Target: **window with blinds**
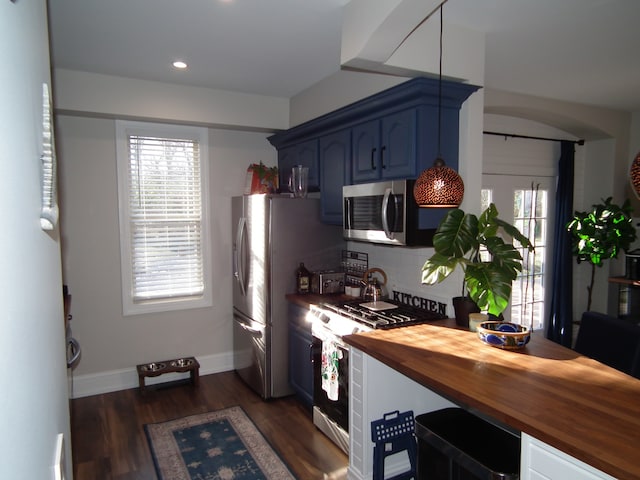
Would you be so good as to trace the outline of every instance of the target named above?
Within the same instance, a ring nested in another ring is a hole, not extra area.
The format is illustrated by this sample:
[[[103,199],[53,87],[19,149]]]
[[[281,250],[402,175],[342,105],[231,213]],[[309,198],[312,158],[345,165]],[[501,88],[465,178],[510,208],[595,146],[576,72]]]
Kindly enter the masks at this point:
[[[210,298],[207,294],[209,287],[206,272],[206,198],[203,153],[206,147],[205,133],[196,128],[140,125],[132,122],[119,122],[118,136],[124,150],[118,159],[121,191],[121,245],[123,253],[123,291],[125,314],[201,306],[202,300]]]

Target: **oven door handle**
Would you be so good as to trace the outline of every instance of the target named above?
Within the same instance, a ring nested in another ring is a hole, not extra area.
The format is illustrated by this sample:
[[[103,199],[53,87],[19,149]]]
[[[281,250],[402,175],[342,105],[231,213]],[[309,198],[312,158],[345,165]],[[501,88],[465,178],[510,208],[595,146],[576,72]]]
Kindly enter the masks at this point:
[[[339,348],[348,351],[350,347],[345,343],[344,343],[340,337],[333,333],[323,330],[322,333],[318,333],[316,329],[316,331],[312,333],[313,338],[318,340],[321,342],[326,342],[324,341],[332,342]]]

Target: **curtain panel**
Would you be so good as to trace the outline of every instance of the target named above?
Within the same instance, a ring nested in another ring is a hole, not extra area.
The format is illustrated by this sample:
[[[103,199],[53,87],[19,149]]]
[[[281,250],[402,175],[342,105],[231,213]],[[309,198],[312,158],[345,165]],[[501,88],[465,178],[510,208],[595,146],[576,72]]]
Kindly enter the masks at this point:
[[[552,292],[550,316],[547,325],[546,337],[570,349],[572,345],[573,327],[573,312],[572,308],[573,296],[572,288],[573,282],[572,278],[573,266],[571,238],[566,226],[573,216],[574,170],[574,142],[568,141],[562,141],[557,182],[554,239]]]

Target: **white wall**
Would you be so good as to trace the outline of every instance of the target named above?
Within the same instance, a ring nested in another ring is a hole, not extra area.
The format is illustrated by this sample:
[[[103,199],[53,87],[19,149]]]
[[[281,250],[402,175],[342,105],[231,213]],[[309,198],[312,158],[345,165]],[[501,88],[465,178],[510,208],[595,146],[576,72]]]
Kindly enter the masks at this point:
[[[82,358],[75,372],[74,397],[136,386],[138,381],[135,366],[142,363],[186,356],[196,356],[201,361],[201,374],[232,369],[231,235],[230,198],[243,192],[246,169],[249,164],[261,161],[268,165],[276,165],[276,151],[268,143],[264,133],[209,129],[210,197],[213,287],[213,307],[164,313],[128,316],[122,315],[114,121],[109,119],[68,116],[58,116],[63,243],[64,277],[72,292],[73,330],[83,349]]]
[[[56,69],[54,73],[56,100],[56,109],[58,113],[82,116],[148,120],[211,126],[219,128],[231,128],[247,130],[271,132],[275,129],[285,129],[289,127],[289,103],[288,99],[195,87],[191,87],[84,72]]]
[[[21,1],[15,2],[0,1],[0,62],[3,66],[0,73],[0,200],[2,207],[2,232],[0,236],[0,247],[4,253],[0,273],[0,332],[0,383],[2,387],[0,400],[0,478],[16,480],[53,479],[54,454],[58,432],[64,434],[67,478],[72,478],[70,439],[59,239],[58,229],[46,233],[40,227],[39,217],[41,204],[40,181],[42,142],[42,82],[50,83],[46,6],[45,1]]]

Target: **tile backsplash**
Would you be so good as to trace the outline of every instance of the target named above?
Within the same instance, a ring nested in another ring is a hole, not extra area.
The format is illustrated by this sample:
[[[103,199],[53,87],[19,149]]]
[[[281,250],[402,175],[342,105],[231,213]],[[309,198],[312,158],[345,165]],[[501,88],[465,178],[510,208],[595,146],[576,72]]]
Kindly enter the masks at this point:
[[[387,289],[390,294],[394,290],[437,301],[447,305],[447,315],[453,317],[452,298],[461,294],[462,284],[462,275],[460,271],[454,272],[445,282],[434,285],[423,285],[421,281],[422,267],[425,262],[433,253],[433,248],[409,248],[359,242],[348,242],[348,249],[352,251],[368,253],[369,268],[378,267],[385,271],[387,278]]]

